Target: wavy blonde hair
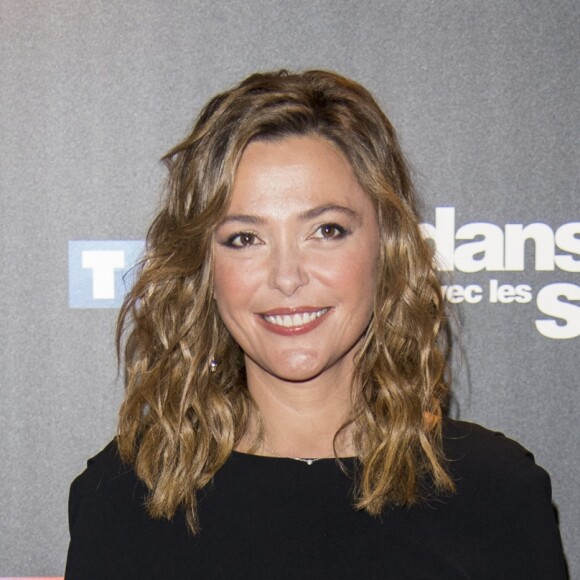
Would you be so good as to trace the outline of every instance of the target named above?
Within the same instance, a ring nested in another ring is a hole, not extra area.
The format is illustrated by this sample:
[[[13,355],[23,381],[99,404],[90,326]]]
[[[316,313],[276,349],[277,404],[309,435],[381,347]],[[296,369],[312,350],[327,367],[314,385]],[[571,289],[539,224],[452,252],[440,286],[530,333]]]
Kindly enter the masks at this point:
[[[125,334],[124,363],[127,387],[118,425],[118,444],[123,460],[131,464],[150,490],[147,509],[152,517],[171,518],[179,507],[185,509],[190,530],[198,531],[196,493],[210,482],[246,433],[251,417],[258,412],[247,390],[242,352],[223,325],[213,300],[212,243],[214,232],[227,210],[236,169],[245,147],[253,140],[274,140],[297,135],[315,135],[328,139],[346,155],[360,184],[376,207],[381,233],[380,261],[373,316],[357,359],[353,385],[357,385],[351,426],[360,467],[356,480],[354,506],[378,515],[386,504],[409,505],[422,498],[427,480],[429,489],[438,493],[454,490],[443,461],[441,428],[442,408],[447,395],[446,358],[440,339],[445,323],[443,302],[430,248],[421,235],[412,180],[392,126],[369,92],[357,83],[333,73],[315,70],[297,74],[282,71],[252,75],[232,89],[216,96],[204,107],[189,135],[163,158],[169,173],[165,200],[147,235],[146,251],[136,282],[120,310],[116,344],[120,355]],[[209,364],[214,358],[220,361],[218,371],[211,374]]]

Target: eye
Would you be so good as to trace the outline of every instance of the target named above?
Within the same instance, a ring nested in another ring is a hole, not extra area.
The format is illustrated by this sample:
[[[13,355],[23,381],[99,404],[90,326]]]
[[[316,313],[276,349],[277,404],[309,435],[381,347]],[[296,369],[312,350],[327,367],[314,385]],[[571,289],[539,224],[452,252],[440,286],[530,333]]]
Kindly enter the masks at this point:
[[[257,235],[251,232],[240,232],[230,236],[225,240],[224,245],[233,248],[238,248],[236,249],[257,245],[260,241]]]
[[[325,240],[339,239],[343,238],[349,234],[349,231],[345,228],[335,223],[330,223],[326,224],[323,224],[316,229],[312,237],[315,238]]]

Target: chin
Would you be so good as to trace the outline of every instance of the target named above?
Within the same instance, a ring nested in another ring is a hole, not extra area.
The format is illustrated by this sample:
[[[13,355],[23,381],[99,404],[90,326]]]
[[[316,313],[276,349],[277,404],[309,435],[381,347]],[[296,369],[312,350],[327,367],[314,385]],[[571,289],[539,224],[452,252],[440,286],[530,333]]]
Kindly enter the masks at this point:
[[[299,383],[306,383],[322,374],[322,370],[318,370],[309,372],[302,369],[299,370],[286,372],[277,373],[278,378],[288,382]]]
[[[269,364],[262,367],[271,374],[283,380],[294,382],[305,382],[315,378],[324,372],[325,368],[318,358],[311,355],[300,354],[299,356],[294,355],[283,361],[279,361],[275,364]]]

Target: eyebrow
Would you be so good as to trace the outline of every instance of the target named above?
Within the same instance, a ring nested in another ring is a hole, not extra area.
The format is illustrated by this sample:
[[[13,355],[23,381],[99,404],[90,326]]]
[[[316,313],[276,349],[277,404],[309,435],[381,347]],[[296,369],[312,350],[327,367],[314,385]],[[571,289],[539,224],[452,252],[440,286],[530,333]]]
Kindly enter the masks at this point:
[[[356,218],[359,213],[348,207],[335,204],[324,204],[304,211],[299,215],[299,219],[304,221],[316,218],[328,212],[336,212],[341,213],[351,218]],[[223,224],[231,222],[239,222],[252,225],[261,225],[267,222],[265,219],[259,216],[244,214],[230,214],[225,217],[221,223]]]

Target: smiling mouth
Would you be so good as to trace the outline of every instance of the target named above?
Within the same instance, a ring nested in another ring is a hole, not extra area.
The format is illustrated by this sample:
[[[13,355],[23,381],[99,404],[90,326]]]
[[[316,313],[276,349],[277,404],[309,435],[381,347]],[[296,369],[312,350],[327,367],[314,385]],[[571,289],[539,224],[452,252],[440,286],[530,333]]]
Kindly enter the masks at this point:
[[[328,312],[330,308],[323,308],[317,311],[288,314],[262,315],[262,317],[267,323],[284,328],[296,328],[303,327],[313,322]]]

